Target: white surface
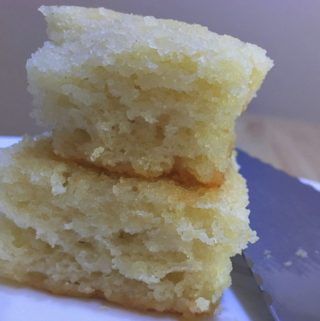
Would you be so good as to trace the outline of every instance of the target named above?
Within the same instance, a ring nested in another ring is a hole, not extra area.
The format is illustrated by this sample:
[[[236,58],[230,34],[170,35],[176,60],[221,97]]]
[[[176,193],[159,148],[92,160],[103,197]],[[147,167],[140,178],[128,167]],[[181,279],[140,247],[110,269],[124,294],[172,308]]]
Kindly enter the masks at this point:
[[[164,321],[182,320],[178,316],[161,314],[143,313],[124,309],[114,305],[109,304],[103,301],[88,299],[79,299],[57,296],[25,287],[18,287],[0,280],[0,321],[111,321],[128,321],[130,320],[149,321],[153,320]],[[200,320],[229,321],[265,321],[269,320],[268,312],[254,281],[242,258],[238,256],[234,261],[233,284],[231,288],[225,291],[217,314]],[[18,141],[19,137],[0,137],[0,147],[6,147]],[[310,184],[310,180],[306,183]]]
[[[20,137],[8,136],[0,136],[0,148],[8,147],[9,146],[17,142],[21,139]]]

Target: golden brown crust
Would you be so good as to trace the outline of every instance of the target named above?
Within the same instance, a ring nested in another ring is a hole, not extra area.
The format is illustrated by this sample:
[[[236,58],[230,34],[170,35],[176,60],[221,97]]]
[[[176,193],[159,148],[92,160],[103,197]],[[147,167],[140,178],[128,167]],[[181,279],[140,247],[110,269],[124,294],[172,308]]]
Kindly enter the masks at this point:
[[[147,174],[143,175],[136,173],[132,167],[129,163],[123,164],[117,164],[117,166],[103,166],[95,165],[90,162],[83,159],[79,160],[68,156],[68,160],[72,161],[78,164],[99,172],[104,173],[108,175],[119,175],[125,178],[135,178],[142,179],[145,181],[155,182],[154,181],[166,179],[174,181],[176,184],[187,187],[200,187],[217,188],[223,184],[225,180],[225,176],[229,169],[233,166],[231,162],[226,172],[221,172],[217,170],[213,170],[212,174],[210,175],[211,179],[209,179],[205,182],[202,182],[197,179],[196,174],[192,174],[189,170],[177,165],[180,162],[176,161],[174,166],[169,170],[171,171],[161,174],[157,174],[150,172]],[[61,157],[58,152],[56,156]]]

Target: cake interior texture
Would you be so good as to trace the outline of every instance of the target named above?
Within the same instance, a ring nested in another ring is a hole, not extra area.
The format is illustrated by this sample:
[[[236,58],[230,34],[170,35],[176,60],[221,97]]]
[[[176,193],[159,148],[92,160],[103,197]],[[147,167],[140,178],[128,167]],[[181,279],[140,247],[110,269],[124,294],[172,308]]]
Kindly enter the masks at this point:
[[[48,41],[34,53],[27,63],[29,89],[33,96],[35,105],[34,116],[40,124],[53,131],[53,144],[55,152],[64,157],[94,164],[121,174],[140,177],[153,177],[168,176],[183,180],[187,177],[209,186],[221,184],[230,165],[230,158],[234,144],[234,123],[258,90],[272,63],[263,49],[226,35],[218,35],[199,25],[191,25],[181,22],[120,13],[105,9],[92,9],[77,7],[41,7],[40,11],[45,15],[48,26]]]
[[[26,138],[15,146],[0,151],[0,276],[12,279],[57,293],[85,296],[104,297],[113,302],[137,308],[186,313],[200,313],[210,311],[217,302],[224,289],[230,285],[231,257],[245,248],[249,241],[254,241],[256,236],[249,226],[247,205],[248,199],[245,181],[238,172],[235,161],[227,171],[224,183],[218,188],[186,186],[165,178],[147,181],[135,178],[120,178],[93,168],[87,168],[68,160],[64,160],[54,153],[51,138],[43,137],[35,139]]]

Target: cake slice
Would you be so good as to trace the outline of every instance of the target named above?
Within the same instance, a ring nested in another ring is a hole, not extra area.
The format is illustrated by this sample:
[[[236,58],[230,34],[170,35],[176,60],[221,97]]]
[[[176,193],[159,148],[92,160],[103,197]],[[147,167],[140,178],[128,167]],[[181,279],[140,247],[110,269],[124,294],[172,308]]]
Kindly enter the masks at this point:
[[[95,168],[86,168],[67,160],[62,159],[53,153],[51,138],[42,137],[37,139],[26,138],[21,143],[1,151],[0,160],[0,276],[61,294],[102,297],[125,306],[162,311],[174,311],[182,313],[200,313],[210,311],[218,301],[224,288],[230,285],[231,257],[245,248],[248,242],[256,240],[255,233],[250,229],[247,209],[248,199],[245,181],[237,171],[235,163],[228,169],[224,183],[220,188],[210,188],[185,186],[164,178],[156,181],[145,181],[134,178],[121,178],[103,173]]]
[[[53,130],[53,144],[55,152],[61,156],[88,163],[125,175],[150,178],[164,176],[172,177],[177,180],[193,182],[211,186],[221,184],[230,165],[230,158],[234,144],[234,121],[243,112],[261,84],[272,63],[262,48],[225,35],[218,35],[199,25],[191,25],[181,22],[120,13],[101,8],[95,9],[76,7],[40,7],[47,21],[49,39],[27,62],[29,89],[33,96],[35,105],[34,116],[39,123]]]

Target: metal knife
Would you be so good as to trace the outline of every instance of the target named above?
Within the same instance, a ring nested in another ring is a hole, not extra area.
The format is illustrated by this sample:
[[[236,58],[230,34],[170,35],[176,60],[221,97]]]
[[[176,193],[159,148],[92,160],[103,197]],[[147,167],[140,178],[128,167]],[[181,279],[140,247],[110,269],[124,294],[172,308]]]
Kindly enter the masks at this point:
[[[251,245],[244,251],[244,255],[256,279],[260,288],[264,293],[271,312],[275,320],[284,321],[320,321],[320,193],[310,187],[299,182],[299,180],[256,159],[239,150],[238,155],[238,161],[241,167],[240,171],[247,180],[249,190],[251,217],[251,227],[256,230],[259,237],[259,241]]]

